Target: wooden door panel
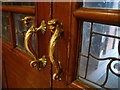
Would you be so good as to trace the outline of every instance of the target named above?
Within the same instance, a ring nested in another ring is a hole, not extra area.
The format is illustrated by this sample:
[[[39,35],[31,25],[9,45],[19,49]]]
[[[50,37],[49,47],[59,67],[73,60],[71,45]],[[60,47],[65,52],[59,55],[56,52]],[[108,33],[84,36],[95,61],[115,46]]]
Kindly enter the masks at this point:
[[[47,67],[43,69],[44,70],[39,71],[34,68],[30,67],[30,65],[29,64],[32,59],[26,55],[22,53],[18,50],[14,50],[14,51],[13,53],[13,48],[12,50],[9,46],[8,48],[3,42],[3,60],[5,63],[6,73],[8,84],[8,88],[44,88],[44,87],[48,88],[50,87],[50,83],[49,79],[50,75],[45,73],[50,73],[50,69],[49,68],[48,70],[49,66],[45,66]]]
[[[41,87],[48,87],[52,86],[54,88],[68,88],[68,81],[67,81],[71,75],[69,69],[69,60],[70,55],[73,55],[74,57],[74,53],[70,54],[71,51],[71,29],[72,7],[72,3],[70,2],[48,2],[46,3],[42,2],[38,2],[40,3],[36,3],[36,5],[35,9],[31,12],[35,11],[37,26],[39,26],[41,21],[42,20],[48,21],[51,19],[58,19],[59,22],[63,23],[64,31],[63,35],[60,38],[56,47],[55,56],[56,54],[55,59],[57,59],[61,61],[63,69],[63,74],[62,81],[56,81],[52,80],[52,73],[55,73],[54,72],[54,65],[53,68],[53,72],[52,72],[49,57],[48,58],[49,51],[48,53],[49,42],[51,38],[51,33],[47,25],[47,30],[45,34],[44,35],[39,31],[37,34],[36,52],[39,57],[42,57],[42,55],[46,55],[47,61],[48,61],[47,66],[43,70],[39,72],[33,68],[32,69],[29,65],[29,62],[33,59],[28,57],[24,54],[23,54],[17,50],[10,47],[5,47],[8,45],[3,46],[3,59],[5,62],[7,70],[6,68],[6,70],[8,82],[8,87],[36,87],[34,88]],[[12,12],[16,12],[18,11],[14,11],[12,8]],[[19,81],[19,82],[17,81],[18,79]],[[16,60],[17,57],[17,62]],[[41,79],[40,81],[38,80]],[[24,71],[24,75],[23,73]],[[9,57],[10,56],[12,57]],[[17,68],[14,68],[15,67]],[[22,77],[23,76],[25,77]],[[25,78],[26,77],[28,78]],[[21,83],[23,84],[20,84]],[[43,86],[40,86],[41,85]]]
[[[68,57],[69,52],[70,48],[69,50],[70,44],[70,38],[71,22],[71,3],[69,2],[53,2],[53,19],[56,19],[63,24],[63,29],[64,31],[61,37],[58,41],[58,45],[57,43],[56,48],[55,54],[56,52],[55,56],[56,54],[56,59],[60,60],[62,65],[63,73],[62,81],[55,81],[54,79],[53,84],[53,88],[68,88],[67,83],[67,76],[69,76],[69,74],[67,70],[68,70],[68,65],[69,55]],[[55,70],[54,66],[53,67]],[[54,69],[53,72],[54,74]]]
[[[41,2],[37,3],[37,5],[36,11],[39,11],[37,12],[36,13],[36,22],[37,20],[36,24],[37,22],[37,27],[39,27],[41,23],[39,23],[43,20],[45,20],[46,26],[47,27],[46,30],[45,34],[42,34],[40,30],[37,34],[37,48],[38,56],[41,57],[44,55],[46,56],[48,64],[47,65],[51,66],[50,63],[50,61],[48,55],[48,46],[49,48],[48,44],[49,46],[50,34],[50,29],[49,31],[47,23],[51,18],[51,13],[50,15],[51,11],[51,3],[49,2]]]
[[[2,87],[7,88],[7,81],[6,77],[5,66],[4,61],[2,61]]]
[[[49,33],[48,29],[44,35],[40,32],[42,31],[37,32],[36,43],[36,51],[37,55],[41,58],[44,54],[45,55],[47,60],[47,64],[45,68],[40,71],[39,71],[35,68],[30,67],[29,62],[30,64],[30,60],[31,62],[33,58],[29,56],[21,51],[15,48],[16,45],[10,45],[3,41],[2,45],[3,49],[2,56],[4,58],[2,58],[5,64],[6,80],[7,78],[8,86],[6,87],[11,88],[50,88],[51,86],[51,66],[48,55],[48,47],[47,47],[49,42],[50,32]],[[37,27],[41,26],[40,25],[42,20],[45,20],[46,22],[51,19],[51,13],[50,15],[51,9],[51,3],[49,2],[37,2],[35,5],[35,7],[31,9],[32,8],[21,7],[17,7],[16,11],[15,9],[14,11],[15,7],[8,7],[0,8],[0,9],[11,12],[18,13],[30,13],[35,14],[36,18],[35,16]],[[13,18],[12,14],[10,14],[9,20],[10,18],[11,36],[13,41],[12,44],[14,44],[16,40],[15,39],[16,37],[11,33],[15,33],[14,26],[13,27],[14,22],[12,22]],[[6,88],[5,86],[2,88]]]

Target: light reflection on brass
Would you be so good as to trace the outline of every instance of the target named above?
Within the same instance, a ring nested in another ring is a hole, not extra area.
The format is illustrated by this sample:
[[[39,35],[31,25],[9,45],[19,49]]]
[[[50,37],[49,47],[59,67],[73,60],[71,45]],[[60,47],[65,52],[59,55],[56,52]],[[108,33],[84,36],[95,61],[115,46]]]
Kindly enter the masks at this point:
[[[31,44],[31,39],[33,34],[40,30],[42,30],[40,31],[44,34],[46,30],[46,25],[44,20],[42,21],[40,27],[36,28],[35,23],[35,19],[34,18],[29,16],[30,17],[24,17],[24,19],[22,19],[24,23],[24,24],[27,28],[31,23],[32,25],[31,26],[27,31],[25,35],[24,43],[25,45],[26,50],[31,54],[34,59],[34,60],[30,62],[30,66],[35,67],[39,70],[42,70],[40,69],[45,67],[47,62],[45,57],[43,54],[43,57],[39,59],[36,54],[34,50],[33,49],[32,45]]]
[[[55,60],[53,55],[55,50],[55,45],[56,47],[57,42],[61,35],[63,31],[63,29],[62,24],[57,21],[56,19],[51,19],[53,20],[48,21],[48,24],[50,29],[53,34],[50,41],[49,50],[49,56],[50,60],[55,68],[56,70],[56,71],[53,75],[53,80],[59,80],[60,81],[61,80],[62,70],[61,62],[57,60]]]

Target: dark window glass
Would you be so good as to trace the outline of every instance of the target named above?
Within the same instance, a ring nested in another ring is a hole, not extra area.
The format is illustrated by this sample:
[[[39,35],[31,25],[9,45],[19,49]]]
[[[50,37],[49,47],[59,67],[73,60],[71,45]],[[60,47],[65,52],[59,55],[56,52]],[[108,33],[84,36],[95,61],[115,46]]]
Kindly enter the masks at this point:
[[[10,37],[10,28],[9,21],[8,12],[2,12],[2,39],[10,43],[11,42]],[[0,13],[0,15],[1,15],[1,14]]]
[[[24,51],[28,53],[25,48],[24,43],[24,39],[26,32],[29,28],[28,26],[28,28],[24,26],[24,24],[22,20],[20,19],[22,19],[26,16],[30,16],[31,15],[18,14],[14,14],[14,20],[16,35],[16,40],[17,48],[22,49],[20,50]],[[35,50],[36,40],[36,34],[33,34],[32,37],[32,45],[34,50]],[[33,15],[33,17],[34,17],[34,16]]]

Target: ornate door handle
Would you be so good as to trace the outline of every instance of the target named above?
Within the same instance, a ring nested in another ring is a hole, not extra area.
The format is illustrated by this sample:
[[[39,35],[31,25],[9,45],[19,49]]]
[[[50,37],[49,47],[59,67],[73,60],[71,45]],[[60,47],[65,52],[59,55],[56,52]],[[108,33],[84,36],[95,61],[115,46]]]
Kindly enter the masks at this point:
[[[57,21],[56,19],[51,19],[53,20],[48,21],[48,25],[51,27],[49,27],[53,35],[52,36],[50,41],[49,50],[49,56],[50,60],[55,68],[56,68],[56,71],[53,75],[53,80],[59,80],[60,82],[61,78],[62,72],[61,62],[57,60],[55,60],[53,55],[55,50],[55,45],[56,47],[57,42],[61,35],[63,31],[63,29],[62,24]]]
[[[33,33],[37,32],[37,31],[41,30],[43,34],[45,33],[46,29],[46,25],[44,20],[42,21],[40,27],[36,28],[35,25],[35,19],[32,17],[24,17],[24,19],[22,19],[24,23],[25,26],[27,27],[31,24],[30,28],[28,29],[25,35],[24,42],[26,50],[29,52],[34,59],[34,60],[30,62],[30,66],[35,67],[39,70],[40,70],[45,67],[47,62],[45,57],[43,54],[43,57],[39,59],[36,54],[32,46],[31,42],[32,40],[31,41]]]

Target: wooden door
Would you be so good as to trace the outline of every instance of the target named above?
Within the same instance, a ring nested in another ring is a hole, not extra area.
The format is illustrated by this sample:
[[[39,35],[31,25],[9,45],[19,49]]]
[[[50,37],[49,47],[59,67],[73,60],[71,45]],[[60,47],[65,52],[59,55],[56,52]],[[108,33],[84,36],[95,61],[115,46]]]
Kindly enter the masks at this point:
[[[54,58],[55,60],[59,60],[61,62],[62,70],[62,77],[61,81],[53,80],[52,78],[52,88],[104,88],[119,88],[119,87],[118,83],[114,83],[119,80],[120,73],[116,72],[111,69],[112,68],[111,63],[120,62],[119,51],[119,41],[120,37],[119,33],[120,27],[119,19],[118,18],[120,17],[119,2],[87,2],[87,0],[82,2],[70,2],[72,1],[66,2],[55,2],[55,0],[52,4],[52,15],[51,19],[57,19],[63,26],[63,31],[64,31],[57,43],[55,51]],[[52,66],[52,76],[56,72],[54,64]],[[111,53],[109,52],[112,48],[113,52]],[[116,31],[119,34],[115,34]],[[115,46],[115,42],[117,43]],[[108,62],[107,58],[109,58]],[[110,82],[114,80],[114,82]],[[113,53],[115,52],[116,54]]]
[[[48,42],[48,37],[50,36],[47,31],[44,36],[41,32],[39,32],[35,33],[36,36],[33,41],[34,45],[34,47],[36,47],[35,51],[37,55],[40,59],[43,55],[45,55],[47,60],[47,64],[45,68],[40,71],[37,70],[37,69],[30,67],[30,63],[33,59],[33,57],[25,51],[24,46],[24,37],[21,39],[21,38],[23,34],[18,37],[19,33],[23,32],[22,31],[21,29],[24,29],[23,21],[19,21],[26,16],[33,16],[36,20],[37,26],[40,26],[42,19],[44,19],[46,21],[50,20],[50,2],[46,3],[39,3],[31,2],[33,3],[23,2],[24,3],[16,2],[3,2],[4,6],[2,7],[1,8],[3,12],[3,16],[5,16],[4,12],[7,13],[8,17],[7,18],[9,19],[5,19],[3,17],[3,26],[5,21],[7,24],[7,20],[8,20],[8,29],[9,35],[6,34],[6,36],[4,34],[4,30],[3,32],[3,36],[5,36],[7,38],[8,36],[8,40],[4,39],[4,37],[3,37],[2,44],[2,57],[3,69],[3,73],[2,78],[3,76],[3,82],[2,84],[3,88],[50,88],[51,86],[51,67],[49,59],[47,55],[48,52],[46,51],[48,50],[46,42]],[[22,44],[23,48],[19,47],[19,45],[21,40]],[[22,32],[20,32],[16,30],[20,30]],[[9,37],[10,34],[10,39]],[[29,6],[30,4],[30,8]],[[19,16],[20,15],[22,16]],[[19,27],[16,27],[17,26]],[[44,39],[45,38],[47,39]]]
[[[82,6],[82,3],[80,2],[75,2],[75,3],[70,1],[68,2],[58,2],[54,1],[52,5],[54,6],[52,6],[53,8],[52,12],[53,14],[52,19],[57,19],[61,24],[62,22],[63,28],[63,32],[60,39],[59,39],[57,44],[56,47],[55,55],[56,55],[55,59],[58,60],[60,60],[62,68],[62,74],[61,78],[62,77],[61,81],[53,80],[52,81],[52,87],[55,88],[73,88],[72,83],[75,79],[76,75],[75,77],[76,73],[75,75],[77,68],[77,58],[78,54],[77,56],[78,49],[77,51],[78,35],[80,34],[78,30],[77,31],[78,26],[78,22],[76,18],[76,17],[73,16],[73,11],[74,11],[78,8]],[[55,68],[53,64],[53,69],[52,73],[54,74],[55,72]],[[82,24],[81,25],[82,27]]]
[[[102,80],[103,84],[99,84],[89,79],[88,78],[86,73],[84,77],[79,76],[80,71],[87,73],[87,72],[90,67],[88,66],[90,61],[89,59],[90,57],[94,58],[92,63],[90,66],[94,69],[98,68],[98,60],[103,60],[103,62],[106,58],[102,59],[98,56],[96,57],[90,53],[91,48],[92,38],[92,34],[98,34],[104,36],[120,39],[120,36],[110,35],[103,34],[94,32],[90,32],[90,37],[89,42],[91,43],[85,42],[83,42],[85,38],[84,37],[84,31],[86,31],[85,35],[88,34],[87,29],[92,30],[95,22],[96,23],[110,25],[119,27],[120,25],[118,18],[120,17],[118,13],[119,13],[119,10],[109,9],[92,8],[88,8],[84,7],[83,2],[57,2],[53,0],[53,2],[46,2],[48,3],[42,2],[36,3],[36,9],[32,9],[29,11],[33,10],[32,13],[35,12],[36,19],[38,27],[39,26],[41,21],[44,19],[47,25],[47,29],[44,35],[39,31],[36,35],[37,35],[36,44],[36,51],[38,56],[41,57],[45,55],[47,59],[47,66],[43,69],[40,71],[35,70],[37,69],[31,68],[30,69],[29,63],[32,59],[29,60],[29,56],[27,56],[19,51],[15,49],[15,45],[14,40],[15,39],[14,30],[12,26],[11,29],[11,34],[12,46],[7,44],[3,41],[3,65],[4,69],[3,73],[6,78],[2,79],[7,83],[3,85],[5,86],[12,87],[22,87],[27,88],[25,87],[36,88],[88,88],[95,88],[99,87],[106,88],[105,85],[108,80],[107,76],[105,80],[106,81]],[[63,31],[63,32],[57,40],[53,57],[54,57],[54,60],[62,62],[61,63],[62,71],[61,76],[61,80],[53,80],[53,76],[56,71],[56,66],[55,65],[59,65],[58,62],[55,64],[51,60],[49,56],[50,47],[50,43],[51,39],[54,34],[55,31],[51,33],[50,26],[49,28],[48,21],[52,20],[56,19],[61,26]],[[106,42],[110,40],[106,39],[105,42],[101,42],[103,43],[107,43],[103,45],[105,45],[105,49],[102,47],[103,53],[107,52],[109,47],[106,47],[110,43]],[[98,54],[99,53],[100,54],[99,50],[101,46],[97,47],[96,51],[92,51]],[[103,40],[96,38],[94,42],[99,45],[101,43],[97,43],[97,41]],[[86,55],[83,54],[83,48],[88,50]],[[83,24],[87,22],[92,24],[87,24],[85,28]],[[18,57],[19,65],[16,61],[15,57]],[[8,57],[10,56],[6,56],[6,53],[10,54],[11,58]],[[87,58],[87,62],[82,58],[81,57]],[[119,61],[119,57],[115,57],[115,59]],[[104,71],[105,68],[102,68],[99,70]],[[108,33],[110,31],[105,30],[105,33]],[[84,63],[80,66],[80,61]],[[82,68],[81,66],[85,66],[86,68],[87,69]],[[2,9],[5,10],[9,11],[8,9],[4,8]],[[12,9],[11,11],[13,12],[17,11]],[[99,31],[104,31],[103,29],[99,29]],[[115,73],[115,75],[119,76],[120,75]],[[20,81],[17,83],[16,79]],[[10,17],[10,22],[12,22],[11,18]],[[89,2],[88,5],[92,5]],[[87,48],[86,44],[89,44]],[[113,58],[109,58],[114,61]],[[106,69],[109,69],[109,65],[108,63],[108,68]],[[15,66],[17,68],[14,68],[14,64]],[[100,73],[96,73],[95,75],[96,75]],[[30,75],[29,77],[26,75]],[[21,11],[18,12],[21,13]],[[26,13],[26,11],[23,12]],[[12,16],[12,14],[9,15]],[[19,55],[17,54],[20,53]],[[25,72],[23,73],[20,72]],[[27,80],[24,79],[26,78]]]

